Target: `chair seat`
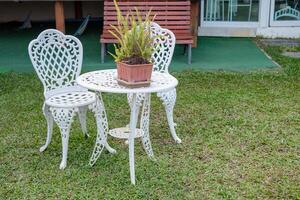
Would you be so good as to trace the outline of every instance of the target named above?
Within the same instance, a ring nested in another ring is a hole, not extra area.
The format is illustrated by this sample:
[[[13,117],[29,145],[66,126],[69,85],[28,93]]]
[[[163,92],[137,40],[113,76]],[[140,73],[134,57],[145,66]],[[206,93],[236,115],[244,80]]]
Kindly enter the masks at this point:
[[[95,102],[96,100],[96,94],[87,91],[85,92],[79,92],[75,91],[77,92],[71,92],[61,93],[54,95],[50,97],[46,100],[46,104],[52,107],[59,107],[63,108],[78,107],[88,105]]]

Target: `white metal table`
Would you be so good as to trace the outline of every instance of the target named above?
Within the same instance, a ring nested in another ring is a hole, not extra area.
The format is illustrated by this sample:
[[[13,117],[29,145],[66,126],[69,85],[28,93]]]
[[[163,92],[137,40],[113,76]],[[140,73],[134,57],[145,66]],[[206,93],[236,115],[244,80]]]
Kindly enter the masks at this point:
[[[124,128],[120,128],[114,129],[109,131],[109,134],[115,137],[124,138],[128,138],[129,148],[129,155],[130,173],[131,183],[135,185],[135,177],[134,154],[134,138],[138,137],[142,137],[142,140],[144,148],[149,157],[153,157],[153,153],[149,136],[149,125],[150,103],[150,94],[154,93],[167,91],[176,87],[178,83],[177,79],[168,73],[152,72],[151,82],[150,86],[146,87],[138,88],[128,88],[118,84],[116,77],[117,77],[117,72],[114,68],[113,70],[102,70],[86,73],[78,77],[76,81],[79,85],[88,89],[99,93],[104,92],[111,93],[115,93],[132,94],[132,100],[130,106],[131,109],[129,129]],[[94,150],[92,156],[90,160],[90,163],[92,166],[100,155],[104,146],[103,141],[100,134],[97,134],[97,137]],[[141,117],[141,129],[136,128],[137,125],[139,109],[142,104],[143,101],[143,105]],[[108,130],[105,130],[107,135]]]

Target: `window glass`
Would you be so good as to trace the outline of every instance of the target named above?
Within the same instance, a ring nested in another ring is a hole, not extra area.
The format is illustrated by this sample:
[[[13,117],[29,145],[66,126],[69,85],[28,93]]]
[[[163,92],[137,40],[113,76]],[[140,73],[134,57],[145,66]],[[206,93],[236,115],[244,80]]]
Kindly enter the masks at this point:
[[[275,0],[274,13],[274,21],[279,21],[290,20],[294,21],[295,20],[300,20],[300,9],[299,0]]]
[[[259,9],[259,0],[207,0],[205,1],[204,10],[204,21],[242,21],[240,22],[254,21],[254,22],[258,21]]]

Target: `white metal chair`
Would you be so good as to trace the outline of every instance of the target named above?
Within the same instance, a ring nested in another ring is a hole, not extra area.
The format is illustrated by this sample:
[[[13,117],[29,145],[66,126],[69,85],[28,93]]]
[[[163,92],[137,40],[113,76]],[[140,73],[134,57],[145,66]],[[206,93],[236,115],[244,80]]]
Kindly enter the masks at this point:
[[[60,165],[60,169],[65,169],[67,162],[68,144],[70,128],[75,114],[78,113],[82,130],[85,136],[88,136],[86,124],[86,114],[88,109],[92,110],[95,115],[97,123],[97,131],[101,131],[102,134],[100,139],[103,145],[99,148],[102,150],[104,146],[112,153],[116,152],[106,143],[106,134],[108,130],[106,115],[101,96],[99,93],[99,97],[94,93],[90,92],[76,84],[75,80],[80,75],[83,55],[83,50],[81,42],[75,37],[70,35],[66,35],[54,29],[49,29],[44,31],[35,39],[30,42],[28,49],[31,61],[39,78],[43,84],[45,101],[43,105],[43,110],[47,123],[47,136],[46,143],[40,148],[40,152],[43,152],[48,146],[51,140],[53,125],[53,119],[60,129],[62,140],[62,160]]]
[[[157,23],[153,22],[151,24],[151,32],[153,37],[155,37],[154,46],[156,47],[156,51],[152,55],[153,65],[153,71],[157,71],[163,73],[169,73],[168,69],[172,59],[174,51],[176,40],[175,36],[173,32],[167,29],[161,28]],[[164,105],[171,134],[176,143],[181,143],[181,139],[177,136],[175,128],[175,124],[173,118],[173,111],[176,101],[176,87],[168,91],[157,93],[157,96],[162,100]],[[137,100],[141,103],[144,99],[145,94],[139,94]],[[132,95],[128,94],[128,99],[129,105],[131,105]],[[141,121],[140,127],[142,127],[142,119]]]

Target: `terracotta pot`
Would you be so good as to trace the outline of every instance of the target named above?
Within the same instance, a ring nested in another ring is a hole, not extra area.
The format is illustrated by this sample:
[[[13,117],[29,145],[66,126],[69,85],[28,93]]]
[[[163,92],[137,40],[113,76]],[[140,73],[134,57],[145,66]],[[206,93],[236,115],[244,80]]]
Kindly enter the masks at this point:
[[[126,85],[130,85],[130,84],[134,85],[138,85],[140,83],[148,83],[150,84],[151,77],[153,68],[153,64],[145,64],[131,65],[121,62],[117,62],[117,69],[118,79],[126,83]]]

